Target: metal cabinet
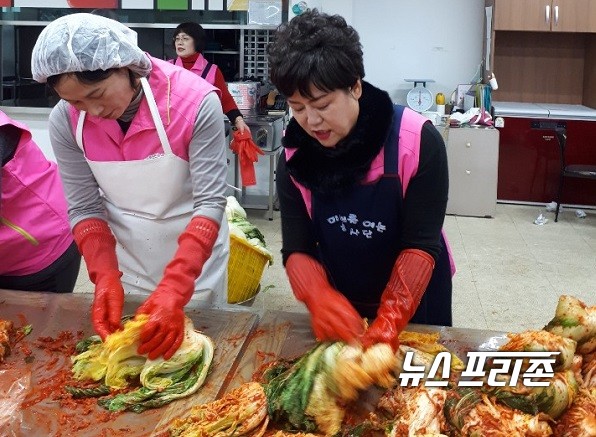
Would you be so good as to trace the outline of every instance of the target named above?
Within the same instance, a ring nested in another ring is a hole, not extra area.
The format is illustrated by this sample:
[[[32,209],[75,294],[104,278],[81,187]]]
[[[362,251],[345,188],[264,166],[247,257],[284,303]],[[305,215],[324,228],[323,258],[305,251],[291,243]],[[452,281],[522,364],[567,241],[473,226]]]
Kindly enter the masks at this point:
[[[494,217],[496,208],[498,172],[499,134],[498,129],[478,127],[480,128],[452,128],[447,130],[447,138],[446,142],[449,172],[449,198],[447,206],[447,214],[484,217]]]
[[[272,220],[276,194],[275,189],[275,172],[277,161],[282,150],[281,143],[282,134],[285,127],[285,116],[278,115],[274,116],[265,115],[259,116],[244,115],[245,123],[250,127],[255,144],[260,147],[264,154],[255,166],[255,170],[257,174],[257,185],[254,187],[243,187],[234,193],[243,207],[247,209],[267,209],[267,219]],[[239,170],[239,164],[237,155],[234,155],[234,187],[241,187],[241,180]],[[261,172],[258,170],[263,159],[268,159],[268,167]]]

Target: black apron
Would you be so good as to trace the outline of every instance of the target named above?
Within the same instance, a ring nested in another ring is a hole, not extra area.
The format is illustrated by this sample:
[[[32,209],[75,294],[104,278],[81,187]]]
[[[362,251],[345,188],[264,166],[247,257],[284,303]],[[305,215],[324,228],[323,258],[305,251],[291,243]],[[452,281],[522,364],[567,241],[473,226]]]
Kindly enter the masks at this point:
[[[384,148],[384,174],[375,184],[359,184],[339,195],[325,195],[312,193],[312,218],[318,242],[319,255],[333,285],[351,302],[362,317],[373,319],[379,306],[382,293],[390,277],[392,269],[400,252],[402,217],[402,186],[397,172],[398,164],[398,142],[403,106],[395,105],[392,127]],[[451,326],[451,270],[445,243],[441,236],[442,251],[436,263],[431,280],[416,313],[410,322]]]

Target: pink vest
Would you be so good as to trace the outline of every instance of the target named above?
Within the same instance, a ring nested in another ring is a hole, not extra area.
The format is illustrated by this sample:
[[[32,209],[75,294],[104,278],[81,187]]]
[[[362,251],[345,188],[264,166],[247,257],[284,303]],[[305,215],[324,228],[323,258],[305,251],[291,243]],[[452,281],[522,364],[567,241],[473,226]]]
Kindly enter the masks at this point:
[[[402,195],[405,197],[409,182],[416,173],[418,169],[421,134],[422,126],[428,119],[409,109],[405,108],[402,116],[399,135],[398,162],[398,174],[400,178],[402,186]],[[362,183],[367,184],[373,183],[379,180],[384,172],[384,148],[382,148],[378,155],[374,158],[368,171]],[[311,192],[292,178],[294,183],[300,191],[305,202],[308,213],[312,218],[312,201]],[[285,149],[286,157],[288,161],[297,149]]]
[[[7,115],[0,111],[0,125],[14,125],[23,131],[14,156],[2,169],[2,199],[0,205],[0,275],[13,276],[22,276],[39,272],[53,263],[64,253],[73,241],[68,220],[66,200],[56,164],[47,160],[33,139],[30,132],[26,126],[10,119]]]
[[[202,76],[204,70],[208,63],[208,62],[201,53],[189,71],[194,73],[199,76]],[[217,67],[215,64],[212,64],[210,70],[205,78],[211,85],[215,84],[215,79]],[[182,61],[180,57],[175,60],[174,64],[179,67],[184,68]]]
[[[148,81],[153,92],[160,115],[174,154],[187,161],[189,160],[189,145],[200,105],[207,94],[212,91],[219,92],[216,88],[204,81],[197,80],[194,74],[186,70],[175,67],[171,63],[151,57],[152,69]],[[119,161],[142,160],[152,155],[164,153],[146,100],[142,99],[138,111],[125,135],[116,120],[100,118],[87,113],[83,133],[83,140],[86,158],[92,161]],[[74,132],[78,123],[79,111],[70,106],[71,121]]]
[[[402,117],[399,134],[398,163],[398,174],[400,178],[402,187],[402,195],[405,198],[409,182],[417,172],[419,163],[420,151],[421,132],[422,126],[428,119],[413,111],[405,107]],[[362,183],[373,183],[379,180],[384,172],[384,147],[380,152],[373,160],[369,170]],[[300,184],[292,178],[294,183],[301,193],[309,215],[312,217],[312,198],[310,190]],[[456,273],[456,268],[447,238],[443,229],[443,236],[448,253],[452,274]],[[295,153],[296,149],[285,149],[287,161]]]

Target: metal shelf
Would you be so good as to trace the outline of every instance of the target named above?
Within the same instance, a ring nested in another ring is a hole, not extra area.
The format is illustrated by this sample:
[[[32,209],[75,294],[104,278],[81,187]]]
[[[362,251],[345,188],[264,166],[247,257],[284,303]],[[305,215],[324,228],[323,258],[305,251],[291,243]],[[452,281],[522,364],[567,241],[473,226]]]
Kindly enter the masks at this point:
[[[234,51],[218,50],[220,51],[210,50],[206,50],[202,52],[205,54],[212,54],[231,55],[239,55],[240,53],[240,51],[232,50]]]
[[[201,23],[201,26],[205,29],[214,29],[225,30],[229,29],[250,30],[275,30],[278,26],[249,25],[227,24],[213,24]],[[133,23],[123,22],[122,24],[132,28],[152,28],[173,29],[177,27],[179,23]],[[27,26],[46,26],[52,21],[32,21],[10,20],[0,20],[0,25]]]

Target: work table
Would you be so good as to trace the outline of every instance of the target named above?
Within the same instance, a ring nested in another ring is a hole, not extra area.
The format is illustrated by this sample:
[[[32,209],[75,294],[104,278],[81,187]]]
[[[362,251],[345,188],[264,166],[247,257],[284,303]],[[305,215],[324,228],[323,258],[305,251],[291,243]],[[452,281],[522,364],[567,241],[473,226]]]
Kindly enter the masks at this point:
[[[186,313],[193,321],[196,328],[212,338],[216,346],[212,367],[204,385],[193,395],[160,408],[138,414],[129,412],[110,415],[93,402],[86,407],[61,408],[58,402],[47,399],[27,407],[19,407],[13,417],[20,431],[29,437],[53,435],[80,436],[123,435],[130,437],[153,436],[161,434],[174,418],[178,417],[195,405],[212,401],[232,389],[252,379],[254,373],[266,363],[279,358],[293,358],[306,351],[315,344],[308,314],[265,311],[261,313],[240,306],[218,309],[200,307],[190,302],[186,308]],[[32,396],[39,395],[39,386],[59,372],[70,369],[70,360],[62,354],[54,356],[33,346],[39,337],[55,337],[66,331],[85,337],[93,334],[90,318],[91,294],[63,294],[20,292],[0,290],[0,318],[13,321],[16,327],[31,323],[33,331],[16,346],[4,364],[0,364],[0,390],[6,390],[17,381],[26,383],[30,392],[24,403]],[[469,350],[491,350],[506,338],[503,334],[487,331],[415,325],[407,329],[419,331],[440,331],[442,343],[462,357]],[[145,297],[140,295],[127,295],[123,314],[132,314]],[[22,348],[29,344],[35,359],[26,364]],[[79,421],[81,429],[74,430],[63,425]]]

